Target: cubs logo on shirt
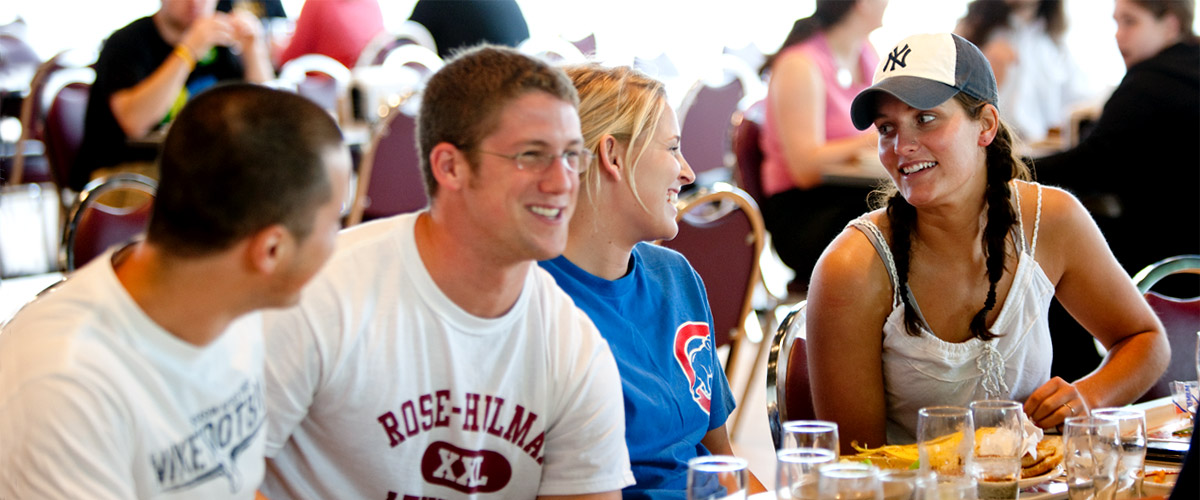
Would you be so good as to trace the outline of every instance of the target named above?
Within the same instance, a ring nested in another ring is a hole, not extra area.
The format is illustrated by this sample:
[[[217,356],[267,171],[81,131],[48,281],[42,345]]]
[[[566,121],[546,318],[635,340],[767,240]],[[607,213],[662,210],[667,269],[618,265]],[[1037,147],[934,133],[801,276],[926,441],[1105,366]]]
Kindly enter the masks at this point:
[[[687,322],[680,325],[675,334],[674,349],[675,359],[689,382],[689,388],[692,398],[705,414],[709,413],[711,404],[712,388],[712,380],[714,371],[712,351],[713,347],[708,323],[702,322]]]

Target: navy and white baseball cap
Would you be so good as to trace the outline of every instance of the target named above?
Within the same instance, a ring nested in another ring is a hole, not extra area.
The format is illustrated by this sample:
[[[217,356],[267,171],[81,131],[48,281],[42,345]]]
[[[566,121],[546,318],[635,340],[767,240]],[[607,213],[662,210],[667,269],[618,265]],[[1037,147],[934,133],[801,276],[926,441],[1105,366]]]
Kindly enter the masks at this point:
[[[860,130],[868,129],[876,117],[876,100],[880,92],[888,93],[916,109],[932,109],[958,93],[962,92],[996,106],[998,99],[997,83],[989,62],[976,46],[960,36],[948,33],[912,35],[901,41],[882,59],[874,74],[873,85],[858,94],[851,104],[851,116],[854,126]]]

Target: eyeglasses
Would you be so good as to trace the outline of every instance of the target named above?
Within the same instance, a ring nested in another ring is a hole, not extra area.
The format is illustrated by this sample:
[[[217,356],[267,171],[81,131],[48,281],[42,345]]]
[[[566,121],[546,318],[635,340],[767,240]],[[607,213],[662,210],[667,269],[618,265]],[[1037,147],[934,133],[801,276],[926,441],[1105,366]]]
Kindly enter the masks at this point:
[[[543,172],[560,160],[564,161],[568,170],[572,172],[581,173],[587,169],[591,162],[594,155],[589,149],[570,149],[559,153],[549,153],[533,151],[527,151],[511,155],[506,155],[487,151],[477,150],[482,153],[514,161],[519,169],[537,173]]]

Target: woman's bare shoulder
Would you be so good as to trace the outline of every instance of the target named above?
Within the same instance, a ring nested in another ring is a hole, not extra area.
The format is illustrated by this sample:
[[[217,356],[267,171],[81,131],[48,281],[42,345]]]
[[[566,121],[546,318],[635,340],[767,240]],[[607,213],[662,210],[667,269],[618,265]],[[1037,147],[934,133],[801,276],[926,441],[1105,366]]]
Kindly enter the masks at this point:
[[[882,290],[890,302],[890,279],[885,265],[876,248],[861,229],[848,225],[826,248],[814,269],[810,290],[810,294],[830,293],[835,296],[848,295],[870,295],[863,291]],[[874,223],[887,238],[887,221],[881,210],[865,214],[864,218]]]

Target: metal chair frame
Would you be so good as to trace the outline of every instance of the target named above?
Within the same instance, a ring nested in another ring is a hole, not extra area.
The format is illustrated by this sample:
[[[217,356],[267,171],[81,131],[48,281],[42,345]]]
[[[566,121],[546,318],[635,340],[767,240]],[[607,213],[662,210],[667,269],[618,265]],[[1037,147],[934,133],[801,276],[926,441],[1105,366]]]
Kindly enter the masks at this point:
[[[67,273],[76,269],[76,259],[74,247],[81,223],[85,215],[96,203],[101,195],[121,189],[131,189],[143,192],[149,195],[153,198],[156,194],[158,181],[142,175],[130,173],[119,173],[111,176],[96,179],[88,183],[78,196],[68,215],[59,252],[59,260],[61,269]]]
[[[806,341],[805,321],[806,317],[806,301],[802,301],[791,307],[780,323],[772,341],[766,368],[766,403],[768,424],[776,450],[780,447],[781,440],[782,424],[788,420],[811,419],[813,415],[788,415],[788,373],[793,351],[797,340]],[[811,393],[807,396],[811,401]]]

